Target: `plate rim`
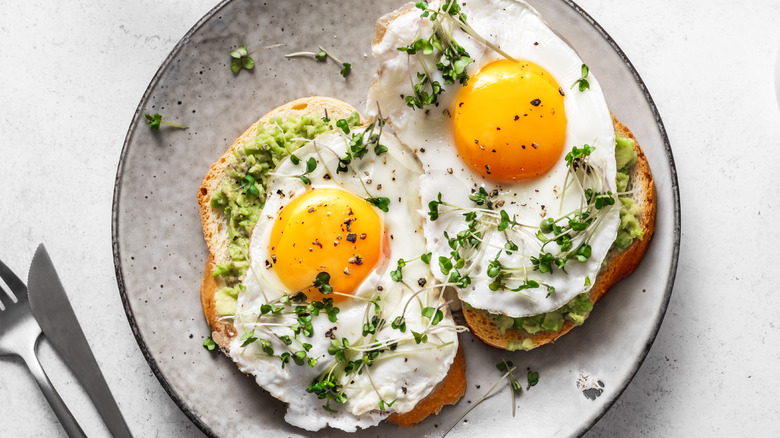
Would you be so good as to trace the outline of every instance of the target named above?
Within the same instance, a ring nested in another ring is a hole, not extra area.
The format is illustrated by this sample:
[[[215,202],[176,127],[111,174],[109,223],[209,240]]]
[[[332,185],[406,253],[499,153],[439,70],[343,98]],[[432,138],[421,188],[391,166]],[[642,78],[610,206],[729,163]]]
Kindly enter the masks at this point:
[[[112,250],[116,279],[125,314],[137,343],[147,363],[164,390],[185,416],[207,436],[211,438],[220,438],[187,405],[164,376],[140,332],[126,292],[119,248],[119,209],[122,178],[128,150],[138,124],[143,122],[140,115],[152,92],[175,57],[194,34],[218,13],[235,0],[222,0],[199,19],[182,37],[163,61],[144,92],[135,111],[124,140],[118,163],[114,186],[112,204]],[[600,412],[592,421],[583,424],[577,432],[577,436],[582,436],[594,426],[612,407],[628,387],[640,369],[656,339],[670,302],[678,266],[681,236],[681,216],[680,197],[676,166],[669,139],[658,109],[646,85],[634,66],[617,43],[602,26],[573,0],[561,0],[600,34],[620,58],[635,80],[651,110],[663,144],[670,175],[670,188],[673,202],[672,251],[666,284],[658,318],[647,341],[635,360],[629,375],[620,388],[603,404]]]
[[[197,31],[233,0],[222,0],[200,18],[180,39],[163,61],[145,90],[139,102],[127,131],[120,155],[115,178],[112,205],[112,249],[116,279],[124,310],[135,339],[147,363],[164,390],[177,406],[194,425],[206,435],[211,438],[219,438],[184,402],[164,376],[141,334],[130,304],[124,284],[124,273],[122,268],[119,247],[119,210],[121,185],[126,159],[133,134],[139,123],[143,123],[140,115],[153,90],[161,79],[164,72],[182,48]]]
[[[577,435],[582,436],[594,426],[612,407],[628,387],[640,369],[655,341],[666,314],[672,293],[677,271],[681,237],[681,215],[680,198],[676,166],[667,132],[657,107],[646,85],[631,61],[617,43],[598,22],[576,3],[572,0],[562,0],[594,28],[606,41],[620,58],[629,71],[640,88],[650,108],[663,143],[670,175],[670,187],[673,201],[672,250],[667,283],[665,289],[659,317],[643,349],[635,361],[634,365],[623,385],[603,406],[602,410],[590,423],[580,428]]]

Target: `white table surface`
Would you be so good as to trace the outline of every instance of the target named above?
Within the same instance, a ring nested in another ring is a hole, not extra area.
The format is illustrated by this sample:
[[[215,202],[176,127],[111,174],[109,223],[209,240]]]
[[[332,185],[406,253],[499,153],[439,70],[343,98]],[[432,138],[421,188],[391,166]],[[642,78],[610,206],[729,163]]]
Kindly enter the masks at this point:
[[[776,181],[780,143],[780,114],[776,91],[780,13],[780,1],[735,2],[730,0],[656,1],[580,0],[579,4],[605,28],[632,61],[653,96],[665,124],[676,160],[682,204],[682,241],[676,282],[665,320],[645,362],[622,396],[586,436],[780,436],[780,329],[778,321],[780,271],[777,267],[780,215],[780,185]],[[124,313],[114,273],[111,240],[111,208],[116,167],[128,125],[147,85],[174,45],[218,1],[214,0],[24,2],[1,0],[0,13],[0,258],[24,277],[37,244],[45,241],[100,365],[135,436],[202,436],[169,398],[143,358]],[[0,357],[0,436],[65,436],[56,419],[26,368],[18,360]],[[41,346],[42,363],[90,437],[108,434],[83,392],[45,341]]]

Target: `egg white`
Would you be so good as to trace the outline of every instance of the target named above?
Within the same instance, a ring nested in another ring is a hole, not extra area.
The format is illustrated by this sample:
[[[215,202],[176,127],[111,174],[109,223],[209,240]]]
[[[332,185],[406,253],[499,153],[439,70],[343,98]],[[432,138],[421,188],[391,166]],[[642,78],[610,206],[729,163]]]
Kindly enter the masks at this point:
[[[352,159],[353,171],[336,173],[338,158],[345,155],[348,143],[339,131],[321,135],[294,153],[302,161],[296,165],[287,159],[280,163],[267,187],[267,200],[253,233],[250,245],[251,266],[243,282],[246,289],[239,294],[234,324],[237,333],[230,346],[230,355],[242,372],[253,374],[257,383],[272,395],[288,404],[285,420],[290,424],[312,431],[328,426],[348,431],[374,426],[393,412],[407,413],[445,377],[457,351],[457,330],[447,309],[443,308],[445,317],[431,332],[427,343],[415,344],[410,331],[423,332],[430,322],[420,314],[423,307],[441,305],[440,290],[428,288],[411,300],[411,295],[419,290],[418,279],[424,279],[429,286],[434,282],[427,265],[419,261],[409,262],[403,270],[405,283],[395,282],[389,277],[399,258],[410,260],[425,252],[417,186],[407,182],[418,180],[421,164],[390,133],[383,133],[380,142],[390,150],[378,157],[371,151],[362,159]],[[324,410],[325,401],[305,390],[334,360],[328,349],[331,344],[330,331],[337,340],[347,338],[353,346],[361,341],[363,324],[371,305],[360,299],[350,299],[336,305],[340,310],[337,323],[332,323],[323,312],[312,319],[313,337],[298,336],[302,341],[312,344],[308,357],[319,358],[315,367],[287,363],[282,370],[280,358],[263,353],[258,341],[242,348],[242,335],[249,330],[270,341],[276,353],[285,351],[285,345],[274,336],[294,335],[288,325],[295,321],[295,316],[261,319],[268,324],[261,327],[251,324],[258,320],[261,305],[276,300],[285,294],[294,295],[297,291],[287,290],[269,262],[269,242],[274,220],[285,205],[307,190],[336,186],[359,196],[389,197],[388,213],[378,212],[384,219],[389,257],[370,274],[355,292],[355,296],[370,299],[381,287],[381,316],[387,322],[377,334],[378,341],[402,338],[396,350],[383,353],[377,361],[360,375],[352,375],[344,380],[347,404],[329,403],[335,414]],[[305,184],[296,176],[302,174],[310,156],[318,162],[316,169],[307,175],[312,185]],[[404,335],[391,327],[391,322],[405,310],[407,331]],[[380,396],[385,403],[396,401],[384,411],[379,409]]]
[[[382,38],[372,46],[380,65],[366,103],[369,111],[380,108],[401,141],[416,151],[423,165],[424,174],[420,180],[422,206],[438,199],[440,192],[443,201],[460,206],[476,206],[467,197],[480,188],[500,194],[494,201],[503,201],[503,209],[520,223],[538,226],[544,217],[558,218],[578,208],[581,200],[579,194],[566,193],[561,201],[563,184],[568,170],[563,156],[573,147],[595,146],[590,161],[604,175],[603,190],[615,192],[614,129],[602,90],[593,74],[588,75],[590,90],[569,89],[580,77],[583,62],[572,48],[549,28],[534,9],[524,2],[511,0],[471,0],[462,7],[472,28],[514,58],[533,62],[550,72],[563,91],[567,122],[564,151],[554,168],[540,178],[510,183],[500,183],[487,180],[474,172],[458,156],[453,138],[451,114],[461,84],[445,85],[438,104],[421,110],[408,107],[401,96],[412,95],[417,71],[423,71],[416,57],[396,50],[431,34],[433,27],[428,18],[420,18],[420,10],[413,8],[398,16],[391,14],[381,21],[388,24]],[[570,261],[566,266],[567,273],[555,270],[553,274],[528,273],[529,279],[538,279],[556,289],[549,297],[547,288],[524,289],[520,295],[506,290],[491,291],[488,287],[492,280],[484,273],[488,264],[501,252],[499,260],[505,267],[529,266],[528,258],[539,254],[541,242],[534,237],[535,229],[520,230],[510,239],[521,248],[510,256],[504,249],[508,237],[496,231],[487,235],[478,258],[470,261],[472,285],[458,290],[459,297],[473,307],[513,317],[536,315],[557,309],[579,294],[589,290],[616,235],[619,223],[619,208],[606,208],[591,241],[592,255],[586,262]],[[468,227],[461,211],[442,214],[437,221],[426,220],[425,231],[428,249],[435,258],[448,256],[451,250],[444,236],[445,231],[451,236]],[[475,61],[466,68],[472,77],[484,66],[504,57],[467,35],[457,27],[451,33]],[[448,277],[433,267],[434,274],[443,282]],[[443,84],[441,73],[436,71],[433,78]],[[435,10],[443,2],[431,2],[430,7]],[[517,287],[517,282],[507,285]]]

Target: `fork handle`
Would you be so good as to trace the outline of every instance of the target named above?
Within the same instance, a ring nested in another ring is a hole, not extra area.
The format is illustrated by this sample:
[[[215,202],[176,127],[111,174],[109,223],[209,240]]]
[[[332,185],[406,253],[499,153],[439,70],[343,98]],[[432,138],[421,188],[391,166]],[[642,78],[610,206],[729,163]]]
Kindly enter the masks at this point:
[[[86,438],[85,434],[70,411],[61,398],[47,376],[40,363],[35,353],[35,344],[34,346],[22,356],[32,374],[59,421],[65,431],[70,438]]]

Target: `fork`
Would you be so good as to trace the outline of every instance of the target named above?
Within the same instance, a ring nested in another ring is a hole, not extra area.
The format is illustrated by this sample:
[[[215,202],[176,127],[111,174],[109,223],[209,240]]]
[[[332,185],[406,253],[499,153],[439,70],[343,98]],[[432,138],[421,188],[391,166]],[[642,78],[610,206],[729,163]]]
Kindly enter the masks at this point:
[[[4,280],[10,291],[4,289],[0,282],[0,356],[11,355],[20,356],[25,362],[61,424],[69,437],[87,437],[53,386],[39,363],[36,353],[36,347],[42,331],[38,323],[33,317],[29,304],[26,285],[0,260],[0,277]],[[16,298],[11,301],[2,299],[4,295]]]

